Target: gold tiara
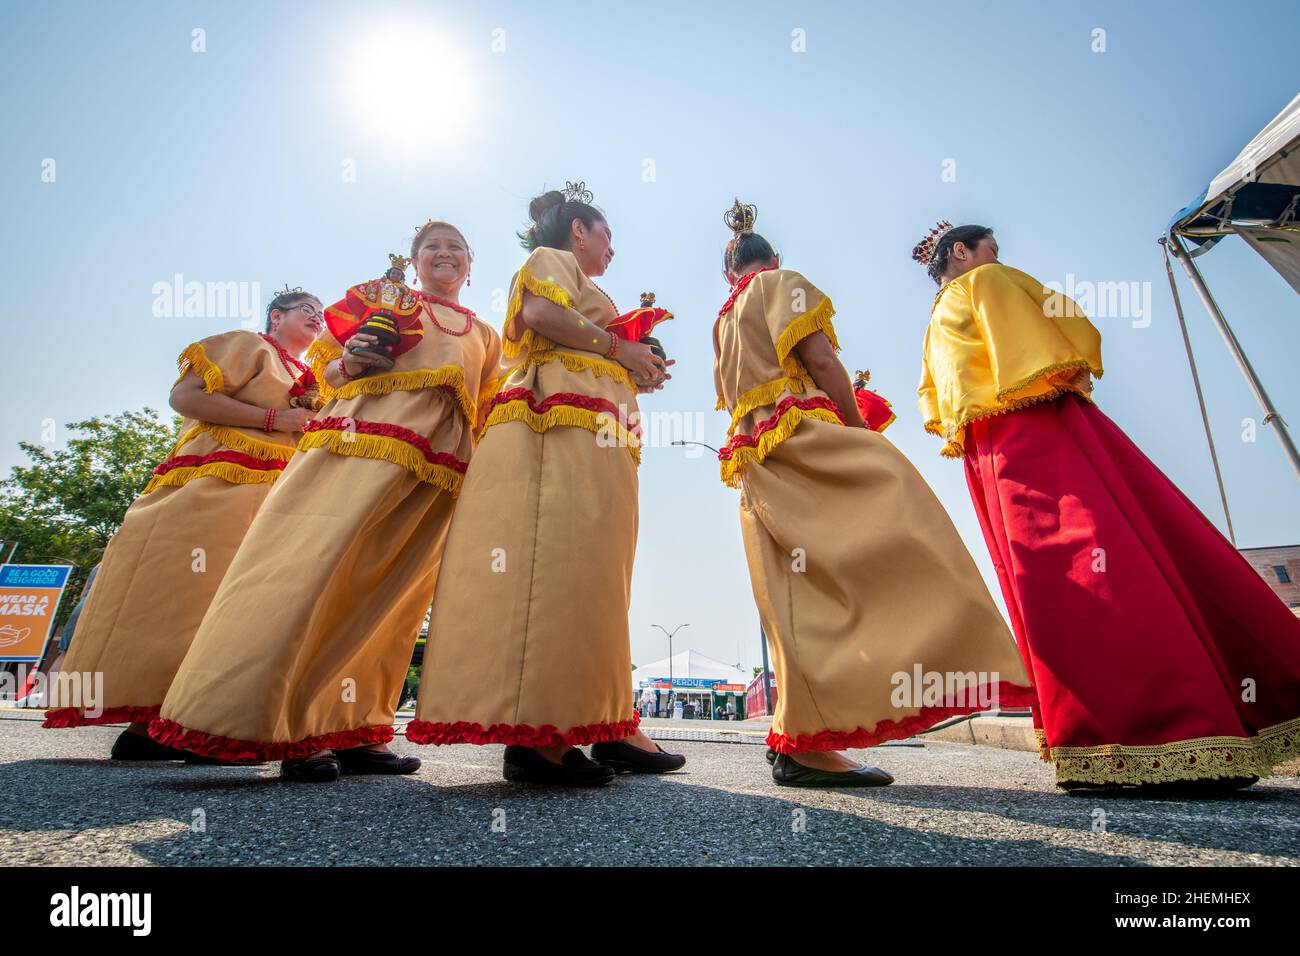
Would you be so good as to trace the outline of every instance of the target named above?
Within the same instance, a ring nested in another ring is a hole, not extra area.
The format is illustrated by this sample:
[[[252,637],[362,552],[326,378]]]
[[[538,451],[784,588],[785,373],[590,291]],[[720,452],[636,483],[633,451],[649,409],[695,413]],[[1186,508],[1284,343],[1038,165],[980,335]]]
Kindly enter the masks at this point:
[[[724,222],[737,236],[752,232],[757,216],[757,206],[752,204],[743,204],[737,197],[731,208],[724,215]]]
[[[586,204],[592,203],[593,199],[593,195],[591,191],[586,188],[584,180],[576,183],[567,181],[563,193],[565,202],[578,202]]]

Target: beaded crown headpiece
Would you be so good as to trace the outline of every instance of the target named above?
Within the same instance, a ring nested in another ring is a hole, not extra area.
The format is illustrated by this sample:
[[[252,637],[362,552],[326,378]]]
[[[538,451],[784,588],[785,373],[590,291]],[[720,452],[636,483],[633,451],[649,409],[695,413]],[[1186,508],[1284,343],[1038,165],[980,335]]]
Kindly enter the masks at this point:
[[[936,247],[942,238],[953,228],[953,224],[946,220],[940,220],[936,224],[922,240],[915,245],[912,254],[913,259],[924,266],[928,266],[933,258]]]
[[[727,226],[737,236],[753,232],[757,216],[757,205],[743,203],[736,197],[732,207],[724,215],[724,222]]]
[[[594,198],[592,192],[586,188],[585,181],[573,182],[566,181],[565,187],[563,193],[565,202],[578,202],[586,204],[591,204]]]
[[[274,294],[273,300],[286,296],[304,294],[304,290],[300,287],[294,287],[290,288],[286,283],[285,287]]]

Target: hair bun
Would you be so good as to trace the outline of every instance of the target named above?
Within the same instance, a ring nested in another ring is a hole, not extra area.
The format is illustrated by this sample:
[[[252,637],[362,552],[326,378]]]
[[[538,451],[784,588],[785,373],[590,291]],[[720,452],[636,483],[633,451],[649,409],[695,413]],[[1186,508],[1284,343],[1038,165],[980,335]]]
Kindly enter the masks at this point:
[[[564,202],[564,195],[559,190],[549,190],[531,201],[528,209],[530,217],[534,223],[540,223],[542,218],[546,213]]]

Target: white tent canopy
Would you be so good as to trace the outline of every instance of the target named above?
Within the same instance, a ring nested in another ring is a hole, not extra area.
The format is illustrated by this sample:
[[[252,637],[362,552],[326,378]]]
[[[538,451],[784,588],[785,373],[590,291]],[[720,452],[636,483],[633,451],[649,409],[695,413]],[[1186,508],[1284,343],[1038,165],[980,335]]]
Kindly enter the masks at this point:
[[[750,674],[739,668],[706,656],[694,650],[684,650],[671,657],[671,676],[675,679],[686,678],[721,681],[732,684],[747,685],[751,678]],[[669,657],[637,668],[632,673],[632,685],[634,690],[639,690],[642,682],[668,678],[670,671]]]

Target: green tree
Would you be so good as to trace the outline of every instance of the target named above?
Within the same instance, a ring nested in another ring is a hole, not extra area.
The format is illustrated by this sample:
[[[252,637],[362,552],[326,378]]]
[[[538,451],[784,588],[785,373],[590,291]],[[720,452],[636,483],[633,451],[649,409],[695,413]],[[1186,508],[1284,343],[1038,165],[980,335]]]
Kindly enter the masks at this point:
[[[87,573],[101,558],[105,547],[122,522],[126,510],[147,482],[154,467],[166,457],[179,436],[180,418],[165,421],[151,408],[67,424],[69,438],[64,449],[50,449],[24,441],[18,444],[29,461],[12,469],[10,477],[0,482],[0,540],[5,541],[3,557],[17,544],[14,560],[19,563],[58,563],[66,561],[75,565],[56,623],[62,623],[70,612]]]

